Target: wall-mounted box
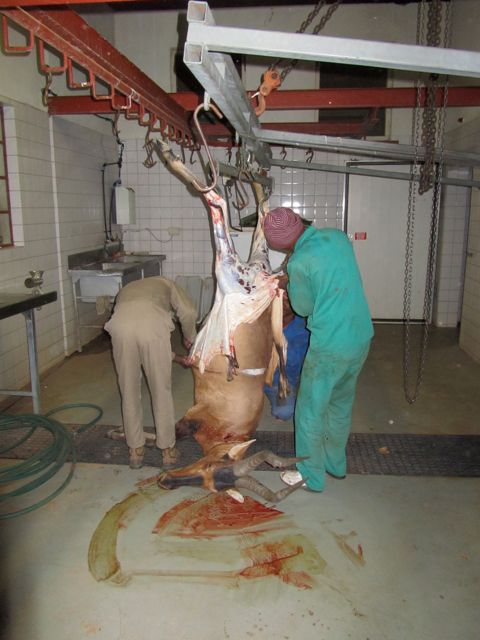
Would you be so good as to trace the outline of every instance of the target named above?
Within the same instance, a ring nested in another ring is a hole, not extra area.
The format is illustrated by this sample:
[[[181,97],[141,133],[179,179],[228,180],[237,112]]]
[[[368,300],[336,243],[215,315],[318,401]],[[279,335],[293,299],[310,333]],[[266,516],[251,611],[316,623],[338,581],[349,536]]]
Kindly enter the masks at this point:
[[[112,220],[115,224],[124,225],[136,223],[135,196],[135,192],[132,188],[119,185],[114,185],[113,209]]]

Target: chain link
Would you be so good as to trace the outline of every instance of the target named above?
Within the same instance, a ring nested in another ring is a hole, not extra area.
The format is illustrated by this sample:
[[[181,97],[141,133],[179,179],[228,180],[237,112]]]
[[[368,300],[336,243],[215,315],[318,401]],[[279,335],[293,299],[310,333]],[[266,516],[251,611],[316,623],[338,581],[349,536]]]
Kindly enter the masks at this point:
[[[425,193],[433,187],[435,180],[435,149],[437,137],[437,119],[436,96],[439,85],[439,79],[437,74],[431,74],[427,81],[425,89],[425,103],[423,111],[422,128],[422,142],[425,148],[425,160],[420,172],[419,194]],[[441,43],[442,11],[442,7],[441,0],[430,0],[428,7],[426,38],[426,45],[434,47],[439,47]]]
[[[307,16],[295,33],[304,33],[316,17],[327,2],[327,0],[320,0],[311,12]],[[325,14],[314,28],[312,34],[316,35],[323,29],[343,0],[336,0],[328,8]],[[294,60],[291,60],[283,69],[280,74],[281,84],[285,80],[286,76],[298,65],[299,61],[298,59]],[[270,69],[277,68],[282,61],[281,57],[274,63],[270,65]]]
[[[415,149],[410,176],[407,221],[407,231],[405,257],[404,313],[404,390],[407,401],[412,404],[417,400],[421,386],[425,365],[433,300],[438,238],[438,225],[441,195],[441,180],[443,173],[444,139],[446,107],[448,102],[448,78],[446,78],[443,90],[443,103],[438,112],[438,122],[434,101],[433,106],[436,127],[433,136],[433,162],[428,171],[433,178],[432,208],[431,213],[423,314],[423,328],[418,359],[417,377],[412,391],[410,391],[410,367],[411,339],[410,330],[414,235],[415,219],[415,200],[416,182],[419,181],[418,194],[422,193],[422,176],[419,172],[418,154],[420,139],[420,114],[421,82],[417,79],[416,90],[416,102],[412,118],[412,143]],[[450,2],[447,2],[445,21],[444,46],[448,47],[450,39],[451,19]],[[422,6],[418,7],[417,32],[417,44],[422,43],[423,11],[426,0],[422,0]],[[435,98],[439,86],[438,78],[435,78],[433,94]],[[438,164],[435,164],[435,144],[438,140]],[[436,25],[441,23],[441,13],[433,28],[437,31]],[[440,44],[440,35],[434,34]],[[425,129],[422,125],[422,136],[425,136]]]

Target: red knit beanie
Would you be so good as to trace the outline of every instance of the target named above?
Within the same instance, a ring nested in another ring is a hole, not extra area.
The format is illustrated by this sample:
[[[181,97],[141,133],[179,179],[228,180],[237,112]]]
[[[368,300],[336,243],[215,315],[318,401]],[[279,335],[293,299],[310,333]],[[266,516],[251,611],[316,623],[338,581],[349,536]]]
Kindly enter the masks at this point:
[[[283,207],[277,207],[266,214],[264,221],[264,232],[267,242],[272,249],[277,250],[283,250],[292,248],[295,243],[303,232],[305,228],[301,216],[295,213],[292,209]]]

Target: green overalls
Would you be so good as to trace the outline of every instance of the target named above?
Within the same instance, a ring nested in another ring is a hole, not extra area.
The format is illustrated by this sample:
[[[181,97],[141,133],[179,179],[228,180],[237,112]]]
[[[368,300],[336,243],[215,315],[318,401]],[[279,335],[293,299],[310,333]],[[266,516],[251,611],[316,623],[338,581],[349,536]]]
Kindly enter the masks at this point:
[[[294,418],[295,428],[296,455],[309,457],[296,465],[311,490],[322,491],[325,484],[325,471],[337,477],[346,475],[346,446],[351,426],[351,417],[357,379],[368,353],[373,329],[370,315],[353,249],[345,233],[337,229],[308,227],[297,241],[287,266],[289,278],[288,291],[292,308],[298,315],[307,317],[307,326],[311,333],[309,348],[303,365]]]

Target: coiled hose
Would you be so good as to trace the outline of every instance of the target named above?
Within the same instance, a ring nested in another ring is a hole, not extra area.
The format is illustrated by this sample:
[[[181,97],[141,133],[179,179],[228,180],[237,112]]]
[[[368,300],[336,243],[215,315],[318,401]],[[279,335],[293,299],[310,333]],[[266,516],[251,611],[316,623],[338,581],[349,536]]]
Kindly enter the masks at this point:
[[[12,431],[29,429],[27,433],[20,436],[18,441],[0,450],[0,458],[4,454],[24,443],[35,433],[37,429],[42,428],[49,432],[53,439],[50,443],[27,459],[14,464],[9,464],[4,467],[0,467],[0,506],[6,505],[8,500],[24,495],[42,485],[55,475],[70,458],[71,462],[71,468],[65,480],[54,491],[44,498],[26,507],[14,511],[0,512],[0,520],[10,519],[36,510],[56,497],[69,483],[73,477],[76,461],[75,437],[95,425],[103,414],[103,410],[97,405],[86,403],[78,403],[59,406],[42,415],[33,414],[9,415],[0,415],[0,433]],[[55,414],[73,408],[94,408],[98,413],[91,421],[80,427],[73,433],[68,431],[64,425],[50,417]],[[14,488],[6,490],[12,484]]]

